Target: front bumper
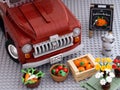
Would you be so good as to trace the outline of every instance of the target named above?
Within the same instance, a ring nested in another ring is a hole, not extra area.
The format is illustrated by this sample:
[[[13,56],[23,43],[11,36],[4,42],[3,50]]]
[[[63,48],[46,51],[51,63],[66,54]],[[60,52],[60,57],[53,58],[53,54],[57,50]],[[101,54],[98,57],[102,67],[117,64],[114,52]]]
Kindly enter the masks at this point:
[[[50,58],[48,58],[40,61],[28,63],[21,65],[24,67],[22,68],[27,68],[36,67],[50,62]],[[62,53],[58,53],[63,55],[63,57],[69,56],[67,55],[74,54],[76,52],[80,51],[82,49],[83,45],[81,44],[76,47],[68,51]]]

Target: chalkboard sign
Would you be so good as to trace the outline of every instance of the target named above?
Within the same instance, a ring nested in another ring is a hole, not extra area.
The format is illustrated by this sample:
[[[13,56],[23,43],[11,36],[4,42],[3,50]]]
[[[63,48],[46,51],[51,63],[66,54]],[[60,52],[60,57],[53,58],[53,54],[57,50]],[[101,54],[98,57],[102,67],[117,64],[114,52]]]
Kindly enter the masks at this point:
[[[111,4],[107,5],[109,4],[91,4],[90,10],[90,14],[89,25],[90,34],[92,34],[94,30],[103,30],[112,31],[113,17],[113,5]]]

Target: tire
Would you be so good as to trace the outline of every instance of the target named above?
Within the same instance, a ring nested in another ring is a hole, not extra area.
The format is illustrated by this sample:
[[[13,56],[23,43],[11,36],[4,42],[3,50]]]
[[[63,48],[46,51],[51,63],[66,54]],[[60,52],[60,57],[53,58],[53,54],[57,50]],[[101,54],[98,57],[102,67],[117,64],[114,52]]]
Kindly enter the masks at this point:
[[[5,34],[4,22],[3,21],[2,17],[0,15],[0,28],[1,28],[3,33]]]
[[[5,44],[7,52],[12,60],[17,63],[19,63],[18,56],[18,54],[17,49],[12,40],[7,40]]]

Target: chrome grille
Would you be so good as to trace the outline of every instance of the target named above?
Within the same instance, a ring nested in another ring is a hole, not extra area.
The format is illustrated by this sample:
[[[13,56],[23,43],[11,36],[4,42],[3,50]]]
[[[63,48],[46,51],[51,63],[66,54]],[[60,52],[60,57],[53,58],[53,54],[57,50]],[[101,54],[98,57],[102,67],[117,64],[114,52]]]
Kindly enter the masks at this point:
[[[40,56],[54,52],[54,51],[58,51],[59,50],[73,45],[73,33],[69,33],[71,34],[68,34],[58,37],[57,40],[53,41],[49,40],[41,43],[35,44],[33,46],[35,52],[33,54],[34,58],[40,57]]]

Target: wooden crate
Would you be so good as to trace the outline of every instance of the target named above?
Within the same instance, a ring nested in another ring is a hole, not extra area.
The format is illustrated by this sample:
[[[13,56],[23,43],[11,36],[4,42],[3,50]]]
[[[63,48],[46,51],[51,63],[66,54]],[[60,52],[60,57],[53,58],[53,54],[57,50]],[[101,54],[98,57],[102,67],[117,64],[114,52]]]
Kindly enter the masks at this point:
[[[86,55],[81,56],[67,61],[68,65],[69,66],[73,76],[75,80],[75,81],[79,81],[87,78],[93,75],[97,72],[95,69],[95,62],[93,61],[95,61],[94,57],[90,54],[86,54]],[[90,62],[94,67],[90,69],[86,70],[82,72],[79,72],[79,71],[73,61],[80,58],[83,58],[86,57],[90,60]]]

